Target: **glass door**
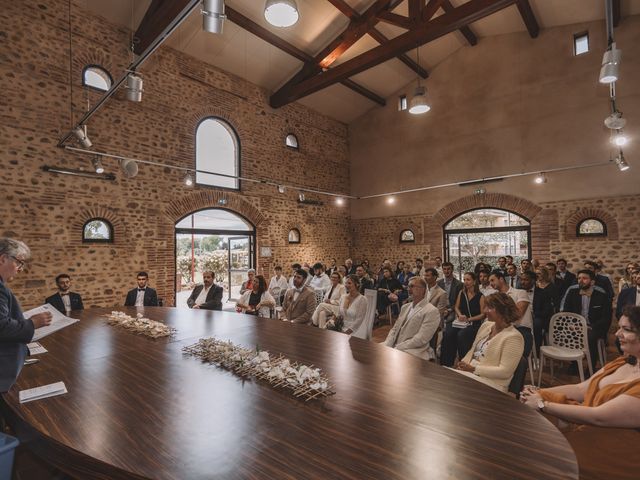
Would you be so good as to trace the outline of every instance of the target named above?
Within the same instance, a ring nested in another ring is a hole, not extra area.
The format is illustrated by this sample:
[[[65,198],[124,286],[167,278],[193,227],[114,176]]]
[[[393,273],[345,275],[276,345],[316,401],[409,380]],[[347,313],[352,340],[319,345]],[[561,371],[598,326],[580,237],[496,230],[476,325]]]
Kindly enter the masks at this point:
[[[252,236],[238,236],[236,237],[228,237],[228,263],[229,267],[228,272],[228,297],[229,301],[237,301],[240,296],[240,289],[242,284],[247,278],[247,271],[252,268],[253,250]]]

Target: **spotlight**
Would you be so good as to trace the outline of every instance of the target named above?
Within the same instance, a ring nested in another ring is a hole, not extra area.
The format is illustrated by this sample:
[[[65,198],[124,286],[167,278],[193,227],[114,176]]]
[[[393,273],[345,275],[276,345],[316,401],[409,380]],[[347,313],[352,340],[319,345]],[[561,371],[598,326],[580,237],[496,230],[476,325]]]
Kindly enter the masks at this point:
[[[97,174],[101,174],[104,173],[104,168],[101,162],[100,156],[96,156],[92,161],[92,165],[94,169]]]
[[[606,127],[613,130],[618,130],[623,128],[626,124],[626,119],[622,118],[622,113],[615,110],[612,114],[605,118],[604,122]]]
[[[629,170],[630,166],[625,159],[621,150],[619,154],[615,159],[615,162],[617,165],[620,171],[624,171]]]
[[[227,199],[225,198],[222,198],[218,199],[218,204],[221,205],[226,205],[227,203]]]
[[[133,73],[128,74],[125,86],[126,92],[126,97],[129,101],[136,102],[141,102],[142,98],[143,88],[143,80],[140,76]]]
[[[621,50],[617,49],[615,42],[604,52],[599,78],[600,83],[609,84],[617,81],[619,76],[619,66],[621,59]]]
[[[547,179],[544,173],[541,172],[535,177],[534,182],[537,184],[542,184],[547,183]]]
[[[396,202],[396,198],[393,196],[388,196],[386,200],[387,204],[391,205],[395,203]]]
[[[203,15],[203,29],[207,32],[218,34],[222,34],[224,21],[227,18],[224,12],[225,8],[224,0],[204,0],[202,13]]]
[[[281,194],[285,193],[285,187],[282,185],[278,185],[277,189],[280,194],[281,192]]]
[[[486,193],[486,189],[482,187],[475,189],[474,192],[475,195],[482,195]]]
[[[295,0],[267,0],[265,5],[264,14],[266,20],[272,25],[278,27],[288,27],[293,25],[299,20],[299,14]]]
[[[409,113],[414,114],[422,114],[428,112],[431,108],[428,104],[426,96],[426,89],[422,86],[418,86],[415,90],[414,95],[410,102],[409,109]]]
[[[90,148],[92,145],[92,143],[88,137],[86,131],[86,126],[77,126],[73,131],[74,134],[78,140],[81,145],[85,148]]]
[[[344,199],[341,197],[337,197],[335,201],[336,205],[341,206],[345,205],[344,204]]]
[[[124,159],[120,161],[120,168],[125,178],[131,178],[135,177],[138,173],[138,167],[137,163],[133,160],[129,159]]]
[[[190,187],[194,185],[194,180],[192,174],[189,172],[187,172],[184,177],[184,184],[188,187]]]
[[[305,201],[305,197],[304,193],[300,192],[298,196],[298,198],[299,202],[303,202]]]
[[[611,142],[615,145],[619,147],[625,146],[628,140],[627,138],[621,130],[619,130],[611,137]]]

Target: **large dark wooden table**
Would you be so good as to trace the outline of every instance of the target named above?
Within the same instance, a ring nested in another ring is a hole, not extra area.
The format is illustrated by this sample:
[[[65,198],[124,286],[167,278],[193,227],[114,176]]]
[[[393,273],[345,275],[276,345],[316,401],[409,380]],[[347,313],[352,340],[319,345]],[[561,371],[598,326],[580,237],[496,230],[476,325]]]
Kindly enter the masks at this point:
[[[526,408],[514,399],[469,378],[382,345],[315,328],[231,313],[148,307],[142,310],[149,318],[164,321],[178,330],[175,337],[153,340],[108,325],[102,315],[112,309],[90,309],[78,315],[81,322],[40,340],[48,350],[35,365],[25,366],[16,385],[4,396],[6,413],[21,439],[37,454],[75,477],[108,479],[141,478],[191,480],[217,478],[246,478],[303,479],[318,478],[369,479],[514,478],[543,479],[577,478],[578,470],[574,453],[560,432],[539,414]],[[256,380],[244,380],[230,372],[181,353],[182,347],[210,335],[248,346],[256,346],[323,369],[335,384],[337,393],[325,400],[304,402]],[[19,390],[64,380],[69,394],[19,405]],[[119,309],[135,315],[136,308]]]

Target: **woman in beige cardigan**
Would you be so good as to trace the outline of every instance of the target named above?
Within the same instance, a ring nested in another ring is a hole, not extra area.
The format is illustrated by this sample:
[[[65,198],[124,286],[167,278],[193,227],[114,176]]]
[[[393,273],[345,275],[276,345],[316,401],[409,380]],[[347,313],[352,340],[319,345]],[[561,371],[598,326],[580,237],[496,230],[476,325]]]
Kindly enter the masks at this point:
[[[506,392],[524,351],[524,339],[522,335],[512,324],[520,319],[519,311],[513,300],[506,293],[495,293],[486,297],[484,312],[488,320],[480,328],[477,334],[472,347],[464,358],[457,364],[457,371],[502,391]]]

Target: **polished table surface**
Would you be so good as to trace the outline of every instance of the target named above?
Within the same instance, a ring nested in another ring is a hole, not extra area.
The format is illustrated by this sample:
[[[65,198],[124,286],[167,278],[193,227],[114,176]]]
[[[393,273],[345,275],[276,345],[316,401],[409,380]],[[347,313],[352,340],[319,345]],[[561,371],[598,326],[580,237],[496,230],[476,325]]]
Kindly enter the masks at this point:
[[[89,309],[75,316],[82,321],[42,339],[40,343],[48,350],[35,365],[25,366],[15,386],[4,395],[6,413],[21,438],[37,453],[77,478],[149,478],[158,479],[257,478],[425,479],[502,478],[554,479],[579,477],[575,455],[561,433],[537,412],[531,411],[511,397],[457,373],[382,345],[311,327],[232,313],[154,307],[117,309],[133,315],[139,310],[152,319],[162,321],[178,329],[173,337],[153,340],[110,325],[103,316],[112,309]],[[182,348],[210,335],[242,345],[284,354],[292,360],[321,367],[335,385],[336,394],[325,399],[305,402],[255,379],[243,379],[224,369],[182,353]],[[70,391],[64,395],[23,404],[18,403],[18,391],[63,380]]]

